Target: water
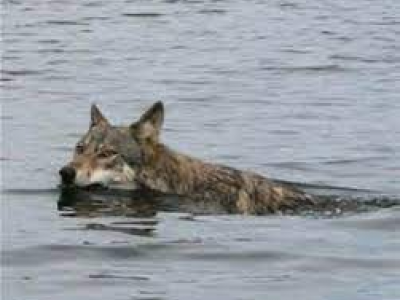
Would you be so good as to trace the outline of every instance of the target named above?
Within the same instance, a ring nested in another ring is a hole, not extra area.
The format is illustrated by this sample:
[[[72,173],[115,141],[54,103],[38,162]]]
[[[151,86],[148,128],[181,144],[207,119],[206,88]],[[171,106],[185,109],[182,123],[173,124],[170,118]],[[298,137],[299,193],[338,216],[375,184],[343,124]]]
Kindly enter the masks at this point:
[[[398,206],[372,210],[366,213],[350,212],[338,217],[270,216],[205,216],[191,217],[184,213],[159,212],[154,216],[139,217],[95,214],[69,215],[58,211],[57,171],[70,157],[75,142],[88,126],[90,103],[96,102],[113,122],[130,124],[155,100],[164,100],[166,107],[165,142],[175,148],[205,159],[259,172],[275,178],[320,186],[326,185],[367,189],[396,201],[400,194],[400,17],[400,4],[396,0],[374,1],[264,1],[148,1],[78,1],[8,0],[3,3],[2,126],[2,287],[3,299],[294,299],[400,299],[400,238],[398,232],[400,217]]]

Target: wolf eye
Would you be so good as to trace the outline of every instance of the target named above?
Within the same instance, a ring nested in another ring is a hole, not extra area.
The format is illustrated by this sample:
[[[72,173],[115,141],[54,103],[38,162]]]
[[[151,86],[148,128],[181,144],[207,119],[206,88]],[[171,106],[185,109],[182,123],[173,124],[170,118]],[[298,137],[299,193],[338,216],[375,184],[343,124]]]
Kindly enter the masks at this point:
[[[118,154],[119,153],[112,149],[106,149],[102,151],[98,154],[99,159],[100,158],[108,158],[110,157]]]
[[[78,143],[76,146],[76,151],[78,154],[82,154],[84,151],[84,145],[82,143]]]

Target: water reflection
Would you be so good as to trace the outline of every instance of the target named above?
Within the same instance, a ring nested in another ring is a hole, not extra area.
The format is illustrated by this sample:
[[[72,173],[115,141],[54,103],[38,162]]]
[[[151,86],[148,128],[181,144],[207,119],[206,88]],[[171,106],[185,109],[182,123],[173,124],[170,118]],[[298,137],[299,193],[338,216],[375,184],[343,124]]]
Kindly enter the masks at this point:
[[[139,217],[151,217],[156,215],[158,209],[159,203],[158,197],[153,193],[146,191],[130,191],[121,190],[117,192],[112,190],[98,189],[94,189],[88,190],[76,188],[61,188],[59,199],[57,204],[58,210],[62,212],[61,215],[66,216],[84,216],[88,217],[101,216],[116,216]]]
[[[188,213],[194,215],[216,215],[230,213],[215,201],[215,203],[205,202],[196,202],[190,199],[172,195],[166,195],[147,190],[119,190],[95,188],[88,190],[76,188],[62,188],[60,194],[58,205],[58,209],[64,217],[84,217],[119,216],[138,218],[146,218],[156,216],[158,212],[179,212]],[[365,192],[361,195],[355,190],[349,193],[349,190],[341,190],[337,187],[330,191],[328,187],[313,185],[308,185],[301,184],[302,187],[316,196],[316,203],[311,205],[305,205],[300,207],[280,210],[277,214],[284,215],[295,215],[311,217],[338,217],[344,215],[368,212],[382,208],[392,207],[400,204],[400,198],[384,196]],[[97,226],[92,224],[86,229],[97,230],[113,230],[113,228],[109,228],[102,225]]]

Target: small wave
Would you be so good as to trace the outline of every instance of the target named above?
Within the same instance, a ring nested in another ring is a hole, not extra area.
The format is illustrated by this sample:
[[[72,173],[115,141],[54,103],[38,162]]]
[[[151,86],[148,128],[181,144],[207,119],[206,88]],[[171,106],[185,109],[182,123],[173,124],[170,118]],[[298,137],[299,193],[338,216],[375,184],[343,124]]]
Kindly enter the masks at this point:
[[[2,82],[9,82],[14,80],[15,79],[5,77],[1,77],[0,80]]]
[[[352,61],[361,62],[370,64],[377,63],[389,63],[387,64],[395,63],[399,61],[399,57],[390,57],[386,56],[380,57],[366,57],[356,56],[346,55],[335,54],[328,57],[333,60]]]
[[[287,53],[302,54],[307,54],[311,53],[311,50],[303,49],[284,48],[279,51]]]
[[[125,275],[121,275],[105,273],[102,273],[98,274],[89,274],[88,277],[92,279],[122,279],[129,280],[142,281],[146,281],[151,280],[147,277],[141,276]]]
[[[1,71],[2,75],[17,76],[25,76],[34,75],[38,75],[42,73],[42,71],[34,70],[24,69],[20,69],[22,70],[3,70]]]
[[[69,61],[65,59],[53,59],[55,60],[50,60],[46,63],[49,65],[50,65],[54,66],[68,63]]]
[[[303,264],[299,265],[299,269],[305,271],[316,270],[320,271],[324,270],[347,269],[367,269],[370,271],[373,269],[387,269],[398,270],[400,266],[400,260],[396,259],[382,258],[375,258],[369,257],[365,258],[351,257],[329,256],[321,256],[315,255],[310,257],[306,256],[304,258],[309,258]]]
[[[376,156],[374,157],[363,157],[351,159],[345,159],[329,160],[321,162],[322,164],[331,165],[352,164],[365,162],[379,160],[381,161],[387,159],[387,157],[382,157]]]
[[[90,16],[89,17],[85,17],[82,19],[86,21],[99,20],[109,20],[110,18],[111,17],[103,16]]]
[[[97,7],[104,6],[105,2],[101,1],[91,1],[89,2],[84,3],[80,4],[83,6],[90,7]]]
[[[202,9],[198,11],[198,13],[203,14],[225,14],[226,12],[225,10],[221,9]]]
[[[61,41],[57,39],[43,39],[36,41],[41,44],[57,44],[61,43]]]
[[[52,54],[61,53],[65,53],[65,49],[61,48],[55,48],[53,49],[46,48],[42,49],[38,49],[36,52],[38,53],[45,54]]]
[[[0,161],[5,162],[9,161],[13,161],[13,159],[8,157],[4,157],[0,156]]]
[[[285,162],[271,163],[267,163],[261,164],[267,166],[272,166],[274,167],[287,169],[294,170],[299,170],[304,171],[313,170],[317,167],[312,166],[310,163],[298,161],[294,161],[290,162]]]
[[[83,261],[92,260],[97,260],[101,261],[107,258],[126,259],[141,256],[145,254],[143,250],[139,250],[138,248],[131,245],[118,245],[102,246],[85,243],[81,245],[73,245],[53,244],[36,246],[13,250],[2,251],[1,260],[2,265],[11,265],[14,267],[21,266],[25,267],[28,265],[42,266],[46,264],[50,265],[58,261],[73,261],[82,259]]]
[[[182,2],[192,4],[204,4],[204,1],[202,0],[164,0],[164,2],[171,4],[178,3]]]
[[[301,7],[298,3],[292,2],[282,2],[277,5],[282,8],[283,8],[287,9],[285,8],[292,9],[297,9]]]
[[[15,118],[13,116],[7,115],[1,115],[0,118],[0,120],[12,120]]]
[[[239,251],[229,251],[223,250],[225,251],[200,252],[193,253],[189,253],[188,256],[192,259],[207,260],[207,261],[211,260],[215,260],[222,261],[220,260],[236,261],[234,262],[246,260],[247,261],[259,261],[259,260],[276,262],[282,260],[294,259],[297,258],[297,255],[292,255],[292,254],[280,251],[267,250],[263,251],[245,251],[247,252]]]
[[[46,22],[46,24],[51,25],[89,25],[89,23],[79,21],[67,20],[50,20]]]
[[[174,79],[163,79],[161,80],[155,80],[156,83],[164,84],[169,85],[177,85],[181,84],[188,85],[206,85],[213,84],[214,82],[210,80],[204,79],[192,79],[194,80],[188,79],[180,79],[182,80]]]
[[[163,16],[165,15],[161,13],[143,12],[141,13],[122,13],[122,16],[129,17],[146,18],[154,18]]]
[[[322,73],[324,72],[328,73],[335,72],[344,72],[351,71],[351,69],[346,67],[341,66],[336,64],[328,64],[326,65],[321,65],[299,66],[270,66],[262,67],[261,70],[272,71],[277,71],[293,73],[296,72],[318,72]]]

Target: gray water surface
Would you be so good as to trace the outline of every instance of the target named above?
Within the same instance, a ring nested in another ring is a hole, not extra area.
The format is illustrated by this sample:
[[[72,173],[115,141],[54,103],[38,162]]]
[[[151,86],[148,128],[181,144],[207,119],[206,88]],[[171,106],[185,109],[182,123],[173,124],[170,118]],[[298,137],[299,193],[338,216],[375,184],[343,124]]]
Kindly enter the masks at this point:
[[[372,210],[366,213],[347,213],[338,217],[270,216],[189,216],[183,213],[160,212],[153,216],[140,217],[94,214],[68,215],[57,210],[58,169],[71,157],[73,146],[88,127],[90,103],[96,102],[114,123],[130,124],[154,101],[163,100],[167,106],[163,140],[172,147],[204,159],[259,172],[274,178],[319,186],[333,186],[366,189],[395,200],[400,196],[400,5],[397,0],[311,1],[301,0],[175,1],[145,0],[83,1],[5,0],[2,9],[3,24],[1,93],[2,101],[2,148],[0,160],[2,172],[2,298],[11,300],[84,299],[285,299],[400,300],[400,206]]]

